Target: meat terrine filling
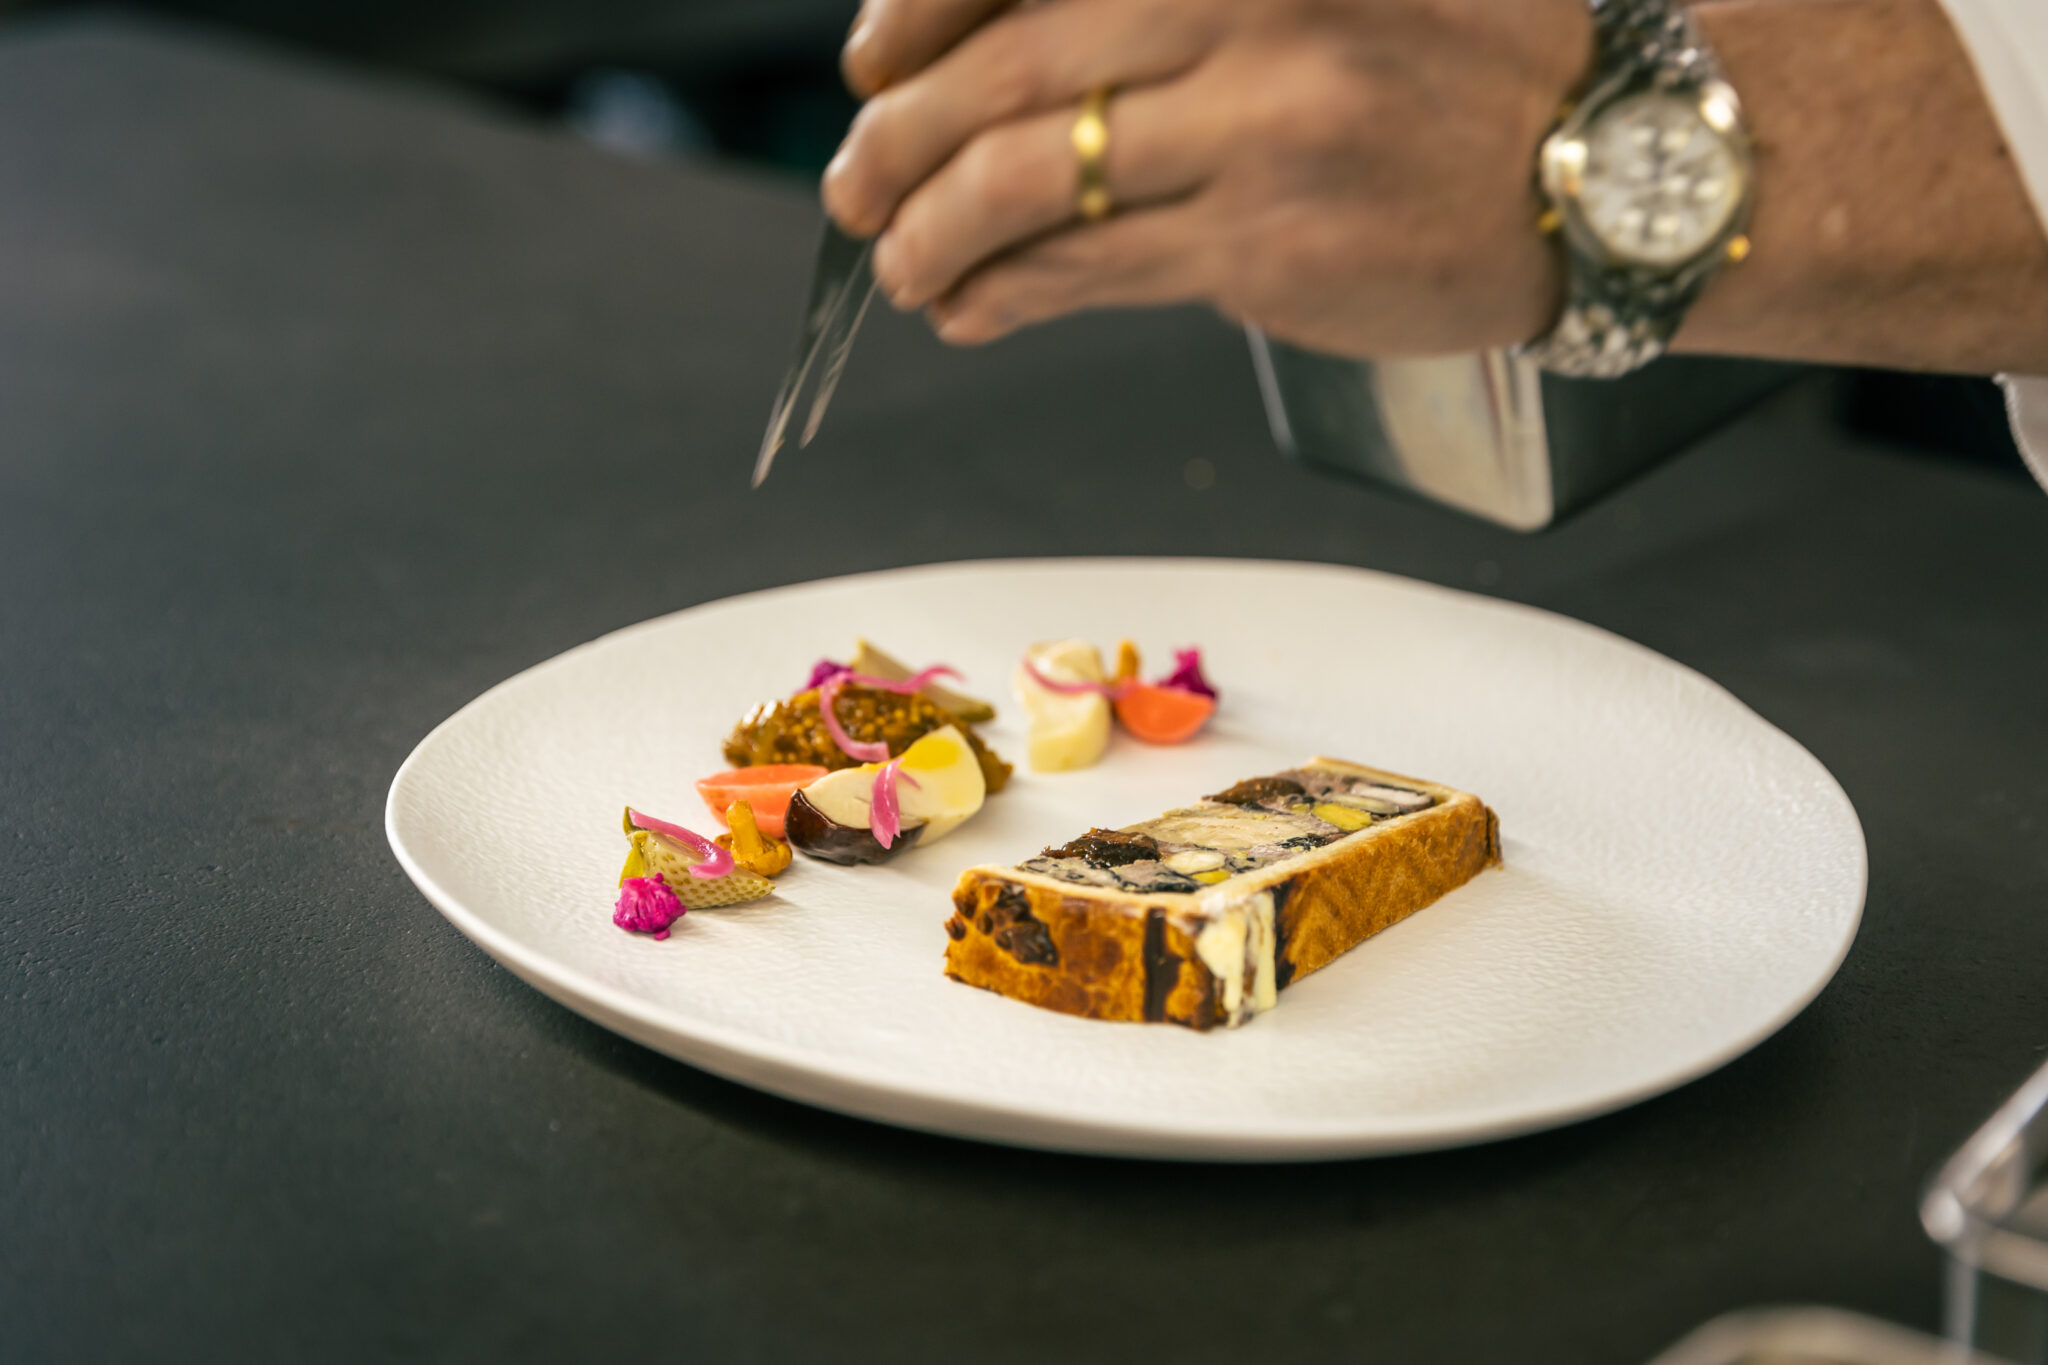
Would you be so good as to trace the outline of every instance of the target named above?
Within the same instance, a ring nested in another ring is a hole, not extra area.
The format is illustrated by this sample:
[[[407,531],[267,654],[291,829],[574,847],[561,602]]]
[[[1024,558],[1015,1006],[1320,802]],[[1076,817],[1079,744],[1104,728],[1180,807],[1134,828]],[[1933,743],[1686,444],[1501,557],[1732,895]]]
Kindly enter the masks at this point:
[[[1195,893],[1307,851],[1332,844],[1371,827],[1412,815],[1436,805],[1436,798],[1425,792],[1306,766],[1245,781],[1193,804],[1118,830],[1096,830],[1017,865],[1021,870],[1070,882],[1138,893]]]

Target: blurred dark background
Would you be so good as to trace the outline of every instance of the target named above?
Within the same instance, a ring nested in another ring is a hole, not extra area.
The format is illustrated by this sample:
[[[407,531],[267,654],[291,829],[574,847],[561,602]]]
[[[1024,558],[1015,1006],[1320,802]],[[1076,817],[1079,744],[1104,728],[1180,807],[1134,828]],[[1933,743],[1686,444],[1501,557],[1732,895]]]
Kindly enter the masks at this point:
[[[455,84],[630,156],[727,159],[809,180],[824,167],[857,106],[838,79],[837,50],[859,7],[854,0],[162,0],[119,6],[281,43],[347,63]],[[1999,389],[1987,380],[1858,371],[1836,385],[1843,422],[1853,429],[1933,458],[1972,463],[2021,479],[2029,477],[2012,442]],[[55,0],[0,0],[0,24],[10,18],[84,7]]]
[[[856,106],[837,77],[836,52],[856,13],[858,0],[164,0],[119,6],[255,35],[353,63],[462,84],[547,118],[563,120],[624,152],[736,157],[815,175],[829,157]],[[0,0],[0,17],[78,8],[58,0]]]

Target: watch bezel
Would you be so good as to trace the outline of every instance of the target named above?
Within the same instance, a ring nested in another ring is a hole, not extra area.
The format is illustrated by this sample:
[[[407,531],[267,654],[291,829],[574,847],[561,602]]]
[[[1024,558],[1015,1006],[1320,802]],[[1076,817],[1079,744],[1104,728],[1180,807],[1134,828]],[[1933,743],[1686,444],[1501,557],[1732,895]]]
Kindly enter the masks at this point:
[[[1748,233],[1753,205],[1754,151],[1747,129],[1740,97],[1729,83],[1716,77],[1691,87],[1625,74],[1597,87],[1569,111],[1543,145],[1539,162],[1541,188],[1558,217],[1559,226],[1572,250],[1608,269],[1630,270],[1683,284],[1719,266],[1727,258],[1734,243]],[[1680,100],[1692,106],[1702,121],[1724,140],[1736,167],[1735,207],[1727,222],[1696,254],[1669,266],[1617,253],[1590,227],[1583,204],[1586,168],[1590,157],[1589,133],[1595,123],[1620,103],[1647,94]]]

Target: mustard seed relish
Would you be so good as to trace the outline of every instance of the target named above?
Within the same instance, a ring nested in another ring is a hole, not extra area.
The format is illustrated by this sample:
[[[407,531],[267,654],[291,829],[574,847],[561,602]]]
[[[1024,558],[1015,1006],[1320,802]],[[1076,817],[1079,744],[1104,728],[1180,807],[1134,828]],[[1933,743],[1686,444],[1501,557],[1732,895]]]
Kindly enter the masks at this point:
[[[905,695],[849,684],[840,690],[834,712],[843,729],[858,743],[886,742],[891,758],[900,756],[916,739],[947,725],[957,725],[972,747],[990,793],[1001,791],[1013,768],[997,756],[964,722],[920,694]],[[836,770],[856,766],[861,762],[839,749],[825,726],[816,689],[805,690],[788,699],[762,703],[747,714],[724,744],[724,757],[735,767],[798,763],[813,764]]]

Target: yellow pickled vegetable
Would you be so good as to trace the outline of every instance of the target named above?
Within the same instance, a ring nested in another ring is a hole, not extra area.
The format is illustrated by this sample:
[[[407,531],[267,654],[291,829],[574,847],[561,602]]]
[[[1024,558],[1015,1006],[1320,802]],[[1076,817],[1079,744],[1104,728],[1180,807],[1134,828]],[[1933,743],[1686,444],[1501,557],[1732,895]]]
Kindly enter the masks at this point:
[[[736,864],[764,877],[772,878],[790,867],[793,855],[789,844],[761,833],[749,802],[742,800],[733,803],[725,813],[732,832],[717,837],[715,842],[732,853]]]

